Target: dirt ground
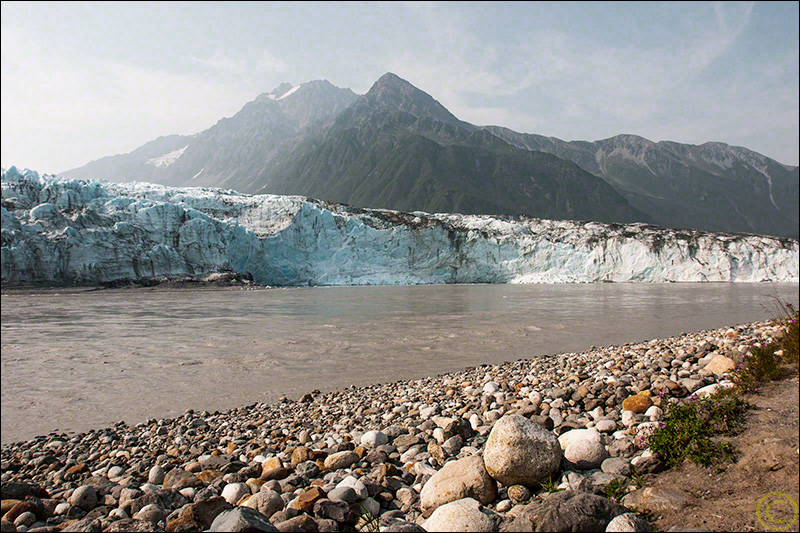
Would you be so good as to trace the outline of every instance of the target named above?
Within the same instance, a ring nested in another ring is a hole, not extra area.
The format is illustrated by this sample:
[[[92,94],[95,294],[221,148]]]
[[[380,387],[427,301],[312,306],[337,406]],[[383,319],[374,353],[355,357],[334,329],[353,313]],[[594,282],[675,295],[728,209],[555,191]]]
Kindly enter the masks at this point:
[[[737,461],[726,465],[724,471],[718,472],[713,468],[703,468],[687,462],[677,469],[649,476],[644,486],[683,490],[696,498],[695,503],[679,511],[670,511],[649,517],[655,528],[660,531],[678,530],[713,531],[799,531],[798,504],[800,500],[798,493],[799,431],[800,425],[797,369],[795,365],[792,377],[763,386],[758,394],[745,396],[756,407],[748,412],[745,432],[726,439],[735,444],[741,453]]]

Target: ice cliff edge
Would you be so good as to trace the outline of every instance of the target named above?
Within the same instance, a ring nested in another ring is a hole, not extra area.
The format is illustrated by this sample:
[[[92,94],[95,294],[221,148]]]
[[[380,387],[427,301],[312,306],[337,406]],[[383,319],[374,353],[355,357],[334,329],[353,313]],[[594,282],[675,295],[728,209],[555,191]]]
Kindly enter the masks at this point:
[[[355,208],[295,196],[247,195],[228,190],[205,188],[174,188],[144,183],[116,183],[58,178],[12,167],[2,173],[2,244],[0,266],[3,283],[73,283],[94,284],[128,280],[202,278],[216,272],[237,272],[261,284],[275,286],[460,283],[669,282],[798,282],[799,247],[796,239],[671,229],[639,224],[618,224],[450,214],[406,213]]]

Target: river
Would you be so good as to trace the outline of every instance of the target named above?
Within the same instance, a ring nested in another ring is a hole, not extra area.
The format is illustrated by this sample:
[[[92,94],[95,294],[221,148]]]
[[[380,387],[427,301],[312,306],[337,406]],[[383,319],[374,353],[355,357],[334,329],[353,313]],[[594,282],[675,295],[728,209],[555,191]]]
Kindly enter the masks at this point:
[[[474,366],[645,340],[777,317],[779,300],[798,305],[798,284],[769,283],[755,284],[701,284],[454,285],[345,287],[239,290],[137,288],[133,289],[4,291],[2,298],[2,444],[53,432],[79,432],[124,420],[130,424],[179,415],[189,408],[211,412],[287,397],[296,399],[315,388],[324,391],[355,385],[419,378]]]

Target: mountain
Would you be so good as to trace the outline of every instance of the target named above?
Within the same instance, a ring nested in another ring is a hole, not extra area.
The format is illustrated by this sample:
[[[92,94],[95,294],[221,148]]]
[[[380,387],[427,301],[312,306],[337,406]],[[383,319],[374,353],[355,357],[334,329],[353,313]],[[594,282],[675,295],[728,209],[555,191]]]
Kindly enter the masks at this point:
[[[314,81],[295,87],[287,83],[245,105],[237,114],[196,135],[162,137],[128,154],[104,158],[61,174],[69,177],[148,181],[175,186],[222,186],[248,193],[297,194],[358,206],[413,211],[514,215],[613,222],[649,222],[665,226],[798,237],[798,168],[784,165],[745,148],[710,142],[697,146],[664,141],[656,143],[631,134],[598,141],[564,141],[555,138],[517,132],[498,126],[479,127],[458,119],[431,96],[396,75],[387,72],[362,96],[324,81]]]
[[[361,207],[383,208],[406,211],[455,212],[466,214],[484,214],[527,215],[545,218],[594,220],[613,222],[651,221],[648,216],[632,207],[608,184],[573,163],[548,154],[517,148],[479,128],[456,118],[431,96],[390,72],[381,77],[364,96],[359,98],[320,133],[298,144],[291,156],[264,172],[259,180],[263,185],[254,192],[277,194],[298,194]]]
[[[142,148],[124,156],[113,156],[61,174],[67,177],[149,181],[175,186],[214,186],[232,188],[242,192],[304,195],[361,207],[374,207],[413,211],[520,214],[549,218],[596,220],[613,222],[652,221],[647,215],[631,207],[625,199],[603,181],[572,163],[547,154],[518,148],[477,127],[455,117],[434,98],[390,72],[379,79],[366,95],[357,97],[352,91],[336,88],[327,81],[312,82],[295,87],[285,84],[245,105],[235,116],[223,119],[209,129],[168,147],[157,157]]]
[[[192,136],[176,135],[169,135],[155,139],[127,154],[108,156],[93,161],[81,167],[64,172],[65,176],[86,178],[97,177],[118,181],[136,180],[154,182],[160,181],[165,169],[181,156],[192,140]]]
[[[139,182],[119,184],[42,176],[13,167],[2,173],[2,249],[0,255],[0,278],[3,283],[111,284],[132,281],[204,279],[226,272],[261,284],[285,286],[456,283],[672,282],[718,282],[798,281],[799,249],[795,239],[668,229],[649,225],[545,220],[526,217],[500,217],[363,209],[295,196],[247,195],[228,190],[195,187],[175,188]]]
[[[693,227],[716,231],[729,231],[797,237],[800,224],[800,199],[798,167],[787,166],[748,149],[717,142],[708,142],[698,146],[667,141],[655,142],[633,135],[620,135],[595,142],[579,141],[567,142],[556,138],[515,132],[506,128],[490,126],[486,130],[515,146],[535,151],[546,152],[574,162],[586,170],[606,180],[636,208],[649,214],[661,225],[675,227]]]
[[[103,158],[81,167],[65,171],[60,175],[77,178],[100,178],[116,181],[140,180],[173,185],[191,184],[197,186],[211,185],[251,189],[253,179],[261,174],[273,159],[310,131],[320,127],[337,115],[358,97],[350,90],[336,87],[326,80],[317,80],[294,87],[286,82],[269,93],[261,94],[232,117],[222,119],[209,129],[190,137],[174,135],[149,143],[129,154]]]

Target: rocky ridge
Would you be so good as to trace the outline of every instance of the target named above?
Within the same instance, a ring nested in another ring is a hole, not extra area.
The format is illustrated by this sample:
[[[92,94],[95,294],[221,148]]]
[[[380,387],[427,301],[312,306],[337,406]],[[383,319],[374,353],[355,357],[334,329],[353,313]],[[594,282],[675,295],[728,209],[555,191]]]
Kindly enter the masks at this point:
[[[323,394],[313,391],[296,400],[284,398],[274,405],[256,404],[221,413],[187,411],[181,418],[146,421],[132,426],[120,421],[115,426],[76,435],[54,434],[2,447],[2,497],[3,531],[243,531],[338,531],[348,528],[389,531],[572,531],[579,530],[646,531],[648,524],[630,511],[691,506],[693,497],[680,491],[661,493],[648,488],[635,490],[618,503],[602,495],[609,482],[636,485],[632,476],[658,472],[664,465],[646,446],[646,436],[661,420],[664,404],[730,386],[729,374],[753,345],[768,342],[784,329],[773,322],[760,322],[661,339],[476,367],[425,379],[346,389]],[[551,482],[563,491],[551,493],[541,490]]]
[[[486,130],[516,147],[549,153],[576,163],[585,170],[602,178],[611,185],[636,208],[648,214],[660,225],[699,228],[714,231],[733,231],[796,237],[798,233],[798,167],[788,166],[745,148],[717,142],[692,145],[668,141],[654,142],[635,135],[621,135],[597,141],[565,141],[552,137],[518,133],[503,127],[489,126]]]

